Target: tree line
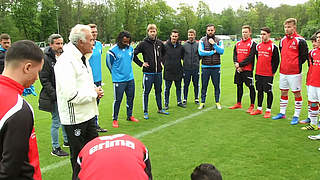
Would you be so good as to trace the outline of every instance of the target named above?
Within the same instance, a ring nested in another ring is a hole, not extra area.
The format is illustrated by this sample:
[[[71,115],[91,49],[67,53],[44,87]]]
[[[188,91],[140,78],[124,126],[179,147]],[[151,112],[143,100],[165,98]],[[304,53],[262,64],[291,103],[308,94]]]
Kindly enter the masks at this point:
[[[13,41],[24,39],[29,39],[35,41],[45,41],[51,33],[60,33],[67,41],[70,30],[74,25],[79,23],[84,24],[94,23],[98,25],[98,39],[106,43],[108,43],[116,38],[117,34],[122,30],[127,30],[132,34],[133,40],[142,40],[146,35],[146,28],[149,23],[155,23],[158,27],[158,37],[163,40],[168,39],[172,29],[178,29],[180,32],[180,39],[187,39],[187,30],[191,28],[196,29],[198,39],[205,34],[205,28],[207,24],[212,23],[216,26],[216,34],[235,35],[240,35],[241,31],[241,26],[247,24],[252,26],[254,35],[260,33],[260,28],[267,25],[272,31],[272,36],[276,38],[283,36],[283,21],[291,16],[298,20],[298,32],[306,38],[309,38],[316,30],[320,28],[320,0],[310,0],[306,3],[293,6],[282,4],[280,7],[272,8],[261,2],[249,3],[234,11],[231,7],[222,10],[222,13],[213,13],[205,2],[199,1],[198,7],[194,7],[183,3],[179,4],[178,8],[174,9],[166,4],[165,0],[56,0],[0,0],[0,33],[8,33],[11,37]]]

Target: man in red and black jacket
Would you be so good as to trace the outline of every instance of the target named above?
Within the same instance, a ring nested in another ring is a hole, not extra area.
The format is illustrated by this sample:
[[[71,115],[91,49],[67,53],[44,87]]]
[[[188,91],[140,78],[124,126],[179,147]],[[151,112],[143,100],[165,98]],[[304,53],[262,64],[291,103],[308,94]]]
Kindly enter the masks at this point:
[[[96,179],[125,180],[152,180],[151,165],[148,150],[142,142],[135,138],[125,134],[114,134],[116,135],[98,137],[92,140],[85,145],[81,151],[78,156],[78,162],[81,167],[79,175],[79,180]]]
[[[276,72],[279,65],[279,56],[278,47],[270,40],[270,36],[271,30],[267,27],[262,27],[261,30],[261,40],[262,42],[257,45],[256,50],[257,61],[255,78],[256,82],[256,88],[258,92],[258,96],[257,97],[258,101],[258,105],[257,110],[253,111],[250,115],[257,115],[263,113],[262,108],[262,104],[264,95],[263,92],[267,93],[267,106],[264,118],[271,118],[271,108],[273,100],[273,95],[272,91],[273,83],[273,77]]]
[[[243,94],[243,82],[249,88],[250,92],[250,105],[247,111],[247,113],[251,113],[254,109],[254,105],[256,93],[255,93],[253,77],[254,61],[256,49],[256,44],[251,38],[251,32],[252,34],[251,27],[248,25],[244,25],[246,26],[242,26],[242,37],[241,41],[237,42],[234,48],[234,52],[233,57],[235,68],[236,69],[234,77],[234,82],[237,86],[237,102],[234,106],[230,107],[229,108],[229,109],[233,109],[242,108],[241,102]]]
[[[308,47],[306,42],[304,38],[297,34],[296,29],[297,20],[293,18],[288,18],[284,23],[285,37],[281,39],[280,44],[281,59],[280,68],[280,83],[279,87],[281,92],[280,105],[280,113],[273,117],[274,120],[285,118],[286,109],[288,104],[288,94],[289,88],[294,93],[295,99],[295,112],[290,125],[296,125],[299,121],[299,117],[302,105],[301,87],[302,75],[301,73],[302,69],[302,65],[308,58]]]
[[[31,41],[27,40],[22,40],[14,43],[8,50],[6,54],[4,73],[0,77],[0,128],[0,179],[21,180],[30,179],[41,180],[41,175],[39,161],[39,157],[34,126],[34,116],[32,107],[21,97],[21,95],[24,89],[29,87],[38,79],[38,75],[43,65],[43,53],[37,45]]]

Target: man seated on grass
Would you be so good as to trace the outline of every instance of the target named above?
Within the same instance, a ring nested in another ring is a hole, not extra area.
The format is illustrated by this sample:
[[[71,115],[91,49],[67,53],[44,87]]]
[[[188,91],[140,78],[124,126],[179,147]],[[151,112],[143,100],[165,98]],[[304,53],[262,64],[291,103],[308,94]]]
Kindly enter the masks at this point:
[[[205,164],[201,164],[195,168],[191,175],[191,180],[222,180],[222,178],[221,174],[217,168],[211,164],[209,164],[203,163]]]

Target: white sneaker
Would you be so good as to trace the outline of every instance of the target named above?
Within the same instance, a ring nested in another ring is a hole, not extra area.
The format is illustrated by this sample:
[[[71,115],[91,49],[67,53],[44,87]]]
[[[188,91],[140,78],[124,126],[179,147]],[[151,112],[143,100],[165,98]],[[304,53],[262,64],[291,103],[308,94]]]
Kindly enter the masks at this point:
[[[197,108],[200,110],[204,108],[205,104],[204,103],[200,103],[200,106]]]
[[[320,140],[320,134],[316,135],[312,136],[313,135],[308,136],[309,139],[314,140]]]
[[[216,108],[220,110],[222,109],[222,107],[220,103],[218,101],[216,104]]]

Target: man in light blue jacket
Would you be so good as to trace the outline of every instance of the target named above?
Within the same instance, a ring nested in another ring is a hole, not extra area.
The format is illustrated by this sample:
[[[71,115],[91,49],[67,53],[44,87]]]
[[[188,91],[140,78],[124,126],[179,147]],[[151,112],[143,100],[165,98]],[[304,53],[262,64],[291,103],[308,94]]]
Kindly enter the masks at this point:
[[[113,115],[113,128],[119,128],[118,121],[118,115],[120,107],[121,102],[123,97],[123,93],[125,92],[127,97],[127,120],[130,121],[136,122],[140,121],[132,116],[133,105],[135,90],[135,86],[132,65],[132,61],[134,56],[133,52],[133,48],[134,47],[130,46],[131,41],[131,37],[130,33],[126,31],[119,32],[117,39],[117,43],[109,49],[107,53],[106,60],[106,64],[111,73],[113,85],[114,85],[114,92]]]

